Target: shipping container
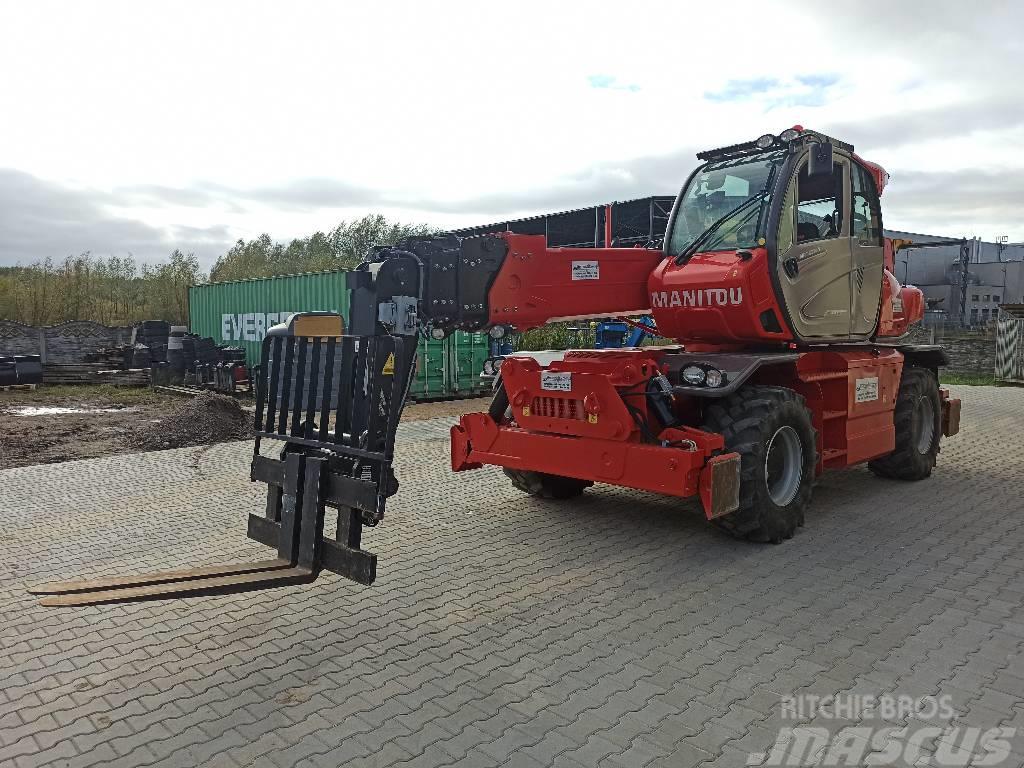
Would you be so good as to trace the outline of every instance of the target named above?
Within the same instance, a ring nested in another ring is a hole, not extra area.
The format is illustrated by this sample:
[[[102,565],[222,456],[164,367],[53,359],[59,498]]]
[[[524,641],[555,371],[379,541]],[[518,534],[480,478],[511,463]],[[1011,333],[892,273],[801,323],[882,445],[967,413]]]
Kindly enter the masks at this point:
[[[245,349],[247,361],[251,366],[259,362],[261,344],[267,328],[286,320],[292,313],[306,311],[327,311],[340,313],[347,321],[349,301],[346,271],[338,270],[245,280],[204,284],[189,288],[189,325],[192,333],[213,338],[217,344],[239,346]]]
[[[480,375],[489,350],[489,336],[485,333],[457,332],[445,339],[440,341],[421,336],[418,340],[416,373],[410,395],[417,400],[427,400],[469,396],[489,391],[491,384],[490,379],[482,379]]]
[[[190,332],[214,338],[215,343],[245,348],[248,365],[259,363],[261,344],[267,328],[286,320],[291,313],[305,311],[328,311],[340,313],[347,321],[349,302],[346,271],[331,271],[207,284],[189,288]],[[490,382],[479,377],[488,356],[489,338],[485,333],[458,332],[441,341],[421,337],[417,340],[418,348],[417,371],[410,395],[415,399],[426,400],[466,396],[489,390]]]

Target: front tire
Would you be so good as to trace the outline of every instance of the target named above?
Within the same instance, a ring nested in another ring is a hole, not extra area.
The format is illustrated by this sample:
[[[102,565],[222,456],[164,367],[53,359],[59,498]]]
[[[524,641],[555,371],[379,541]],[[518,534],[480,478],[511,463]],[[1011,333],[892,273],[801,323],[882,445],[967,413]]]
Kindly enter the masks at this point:
[[[711,522],[737,538],[776,543],[792,537],[797,527],[803,525],[805,511],[810,501],[816,468],[816,434],[803,397],[791,389],[771,386],[750,385],[744,387],[728,398],[707,408],[703,429],[724,435],[726,451],[739,453],[741,460],[740,495],[739,509]]]
[[[931,371],[922,368],[904,367],[893,416],[895,431],[895,449],[890,455],[868,462],[869,469],[878,476],[907,481],[917,481],[929,477],[936,463],[941,433],[941,403],[937,379]]]

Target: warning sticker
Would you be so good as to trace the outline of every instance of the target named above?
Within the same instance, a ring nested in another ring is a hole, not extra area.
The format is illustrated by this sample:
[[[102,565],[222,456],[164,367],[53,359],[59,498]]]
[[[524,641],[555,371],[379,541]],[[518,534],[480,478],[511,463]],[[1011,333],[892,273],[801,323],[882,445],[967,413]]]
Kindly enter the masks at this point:
[[[548,391],[571,392],[572,388],[571,373],[567,372],[555,372],[541,371],[541,389]]]
[[[571,277],[573,281],[580,280],[599,280],[599,261],[573,261],[571,267],[572,276]]]
[[[386,360],[382,372],[383,375],[394,375],[395,367],[395,360],[394,355],[395,354],[391,353]]]
[[[859,403],[878,400],[878,377],[869,377],[865,378],[857,379],[855,383],[855,402]]]

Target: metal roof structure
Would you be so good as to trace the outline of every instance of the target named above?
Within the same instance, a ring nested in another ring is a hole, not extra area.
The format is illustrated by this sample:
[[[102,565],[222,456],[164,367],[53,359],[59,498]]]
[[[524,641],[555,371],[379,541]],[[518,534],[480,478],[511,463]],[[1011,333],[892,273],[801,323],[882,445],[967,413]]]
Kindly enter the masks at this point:
[[[653,196],[647,197],[498,222],[490,224],[452,230],[452,233],[462,237],[508,231],[520,234],[544,234],[550,247],[620,247],[661,245],[675,196]],[[606,214],[611,209],[612,236],[610,242],[606,244]]]

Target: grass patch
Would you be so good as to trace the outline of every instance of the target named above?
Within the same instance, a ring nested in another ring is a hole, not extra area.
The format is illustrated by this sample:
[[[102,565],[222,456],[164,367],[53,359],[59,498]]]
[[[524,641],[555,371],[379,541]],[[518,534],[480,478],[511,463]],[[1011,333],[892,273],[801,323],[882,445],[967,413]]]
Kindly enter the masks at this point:
[[[974,374],[946,373],[940,373],[940,384],[959,385],[984,386],[1002,386],[1003,383],[995,380],[994,375]]]
[[[39,385],[36,390],[27,390],[13,389],[6,392],[0,392],[0,405],[5,404],[99,403],[125,406],[164,402],[171,396],[155,392],[148,387],[118,387],[108,384],[98,385]]]

